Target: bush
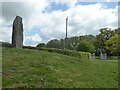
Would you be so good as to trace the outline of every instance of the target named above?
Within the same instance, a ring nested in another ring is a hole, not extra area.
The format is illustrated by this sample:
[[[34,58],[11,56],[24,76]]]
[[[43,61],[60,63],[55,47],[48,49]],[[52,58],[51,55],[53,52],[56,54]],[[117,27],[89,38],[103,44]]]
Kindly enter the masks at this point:
[[[80,58],[82,59],[91,60],[91,54],[87,52],[80,52],[69,50],[62,49],[50,48],[45,48],[41,47],[43,48],[37,48],[38,50],[42,50],[52,52],[54,52],[66,55]]]
[[[38,47],[27,46],[23,46],[23,49],[35,49],[47,51],[52,52],[54,52],[66,55],[76,57],[83,59],[85,59],[90,60],[91,58],[91,54],[87,52],[79,52],[70,50],[60,49],[52,48]],[[0,42],[1,45],[2,43],[2,47],[11,47],[13,46],[9,43],[5,42]]]
[[[79,51],[88,52],[92,52],[94,50],[94,46],[89,42],[85,41],[81,41],[83,42],[78,43],[76,48],[78,52]]]
[[[12,44],[5,42],[0,42],[0,47],[7,47],[12,48]],[[23,46],[23,48],[30,49],[36,49],[36,47],[28,46]]]
[[[46,44],[42,43],[40,43],[35,47],[46,47]]]
[[[5,42],[0,42],[0,47],[7,47],[11,48],[12,46],[12,44]]]
[[[28,46],[23,46],[23,49],[38,49],[36,47]]]

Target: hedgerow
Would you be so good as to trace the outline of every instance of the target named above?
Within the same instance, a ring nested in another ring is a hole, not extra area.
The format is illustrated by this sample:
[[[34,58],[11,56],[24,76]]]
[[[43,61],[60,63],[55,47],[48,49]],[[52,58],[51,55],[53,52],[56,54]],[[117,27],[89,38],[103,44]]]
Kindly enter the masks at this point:
[[[91,54],[88,52],[81,52],[69,50],[62,49],[50,48],[46,48],[40,47],[42,48],[37,48],[38,50],[42,50],[52,52],[54,52],[66,55],[80,58],[82,59],[91,60]]]
[[[0,42],[0,47],[7,47],[11,48],[12,46],[12,44],[5,42]]]
[[[28,46],[23,46],[23,49],[38,49],[36,47]]]
[[[23,46],[23,49],[34,49],[41,50],[45,51],[54,52],[66,55],[80,58],[81,59],[90,60],[91,58],[91,54],[88,52],[81,52],[69,50],[61,49],[52,48],[38,47],[27,46]],[[2,47],[11,47],[13,46],[9,43],[2,43]]]

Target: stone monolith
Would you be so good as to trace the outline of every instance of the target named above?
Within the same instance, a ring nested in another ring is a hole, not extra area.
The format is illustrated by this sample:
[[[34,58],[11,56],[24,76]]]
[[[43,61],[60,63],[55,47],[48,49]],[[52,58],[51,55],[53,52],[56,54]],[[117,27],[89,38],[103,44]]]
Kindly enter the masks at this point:
[[[17,15],[13,23],[13,27],[12,38],[12,47],[17,48],[22,48],[23,44],[23,29],[22,18],[18,16]]]

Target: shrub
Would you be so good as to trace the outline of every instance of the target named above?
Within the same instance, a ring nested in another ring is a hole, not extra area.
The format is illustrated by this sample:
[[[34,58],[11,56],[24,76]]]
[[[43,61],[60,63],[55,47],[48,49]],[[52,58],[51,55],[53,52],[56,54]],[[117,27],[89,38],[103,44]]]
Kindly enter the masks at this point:
[[[91,54],[88,52],[81,52],[69,50],[62,49],[50,48],[46,48],[40,47],[42,48],[37,48],[38,50],[42,50],[52,52],[54,52],[66,55],[80,58],[82,59],[91,60]]]
[[[35,47],[46,47],[46,44],[42,43],[40,43]]]
[[[89,42],[85,41],[81,41],[83,42],[78,43],[76,48],[78,52],[79,51],[88,52],[92,52],[94,50],[94,46]]]
[[[87,52],[80,52],[69,50],[61,49],[51,48],[37,47],[27,46],[23,46],[23,49],[35,49],[47,51],[52,52],[54,52],[66,55],[76,57],[83,59],[90,60],[91,58],[91,54]],[[13,46],[9,43],[3,42],[5,43],[1,42],[0,42],[2,45],[2,47],[11,47]]]
[[[0,42],[0,47],[10,47],[11,49],[12,45],[12,44],[5,42]]]
[[[0,47],[8,47],[12,48],[12,44],[5,42],[0,42]],[[23,46],[23,48],[30,49],[36,49],[36,47],[28,46]]]
[[[23,49],[38,49],[36,47],[28,46],[23,46]]]

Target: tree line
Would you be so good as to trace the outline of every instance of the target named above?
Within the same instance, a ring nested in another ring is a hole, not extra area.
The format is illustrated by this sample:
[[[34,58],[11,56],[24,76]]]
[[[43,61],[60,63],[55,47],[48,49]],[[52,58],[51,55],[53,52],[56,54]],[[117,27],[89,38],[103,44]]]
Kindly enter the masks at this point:
[[[96,37],[93,44],[94,44],[95,49],[94,49],[96,53],[107,53],[108,56],[115,55],[119,54],[120,52],[120,38],[119,40],[120,36],[120,28],[119,28],[112,30],[109,28],[103,28],[99,30],[100,32],[100,34],[96,35]]]
[[[77,51],[82,51],[87,52],[96,53],[96,55],[99,55],[101,53],[107,53],[107,55],[118,55],[116,54],[120,52],[120,39],[119,41],[120,35],[120,28],[119,28],[112,30],[110,29],[112,28],[102,28],[98,31],[101,32],[97,35],[96,36],[90,35],[76,36],[62,39],[58,40],[56,39],[50,40],[47,44],[41,43],[40,43],[35,47],[43,47],[52,48],[65,49]]]

